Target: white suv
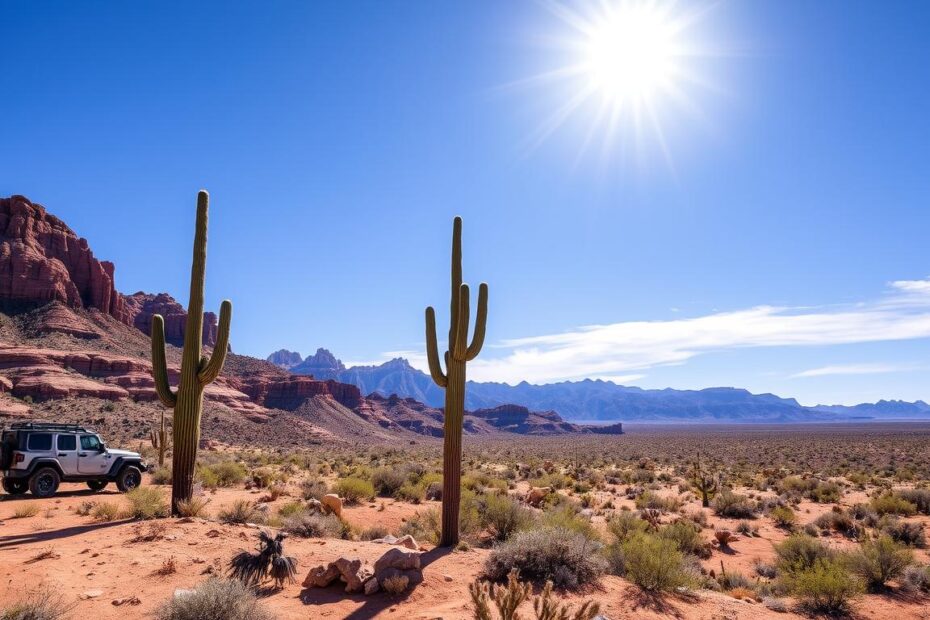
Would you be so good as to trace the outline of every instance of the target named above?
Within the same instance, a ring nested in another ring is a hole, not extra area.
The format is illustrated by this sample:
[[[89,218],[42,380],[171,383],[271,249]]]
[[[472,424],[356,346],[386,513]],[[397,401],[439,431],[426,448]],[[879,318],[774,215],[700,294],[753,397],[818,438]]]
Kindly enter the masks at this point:
[[[140,454],[131,451],[108,449],[98,434],[91,429],[76,425],[31,422],[14,424],[0,436],[0,471],[3,489],[9,494],[23,494],[29,491],[37,497],[51,497],[57,490],[60,482],[85,482],[92,491],[100,491],[110,482],[114,482],[122,493],[137,487],[141,483],[142,473],[147,469]]]

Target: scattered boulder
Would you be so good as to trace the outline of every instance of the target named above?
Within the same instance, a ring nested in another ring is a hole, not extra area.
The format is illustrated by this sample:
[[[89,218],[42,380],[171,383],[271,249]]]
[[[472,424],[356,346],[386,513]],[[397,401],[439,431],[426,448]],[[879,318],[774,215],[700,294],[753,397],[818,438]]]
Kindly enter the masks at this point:
[[[303,588],[326,587],[333,583],[337,578],[346,584],[345,592],[349,593],[362,592],[368,596],[382,590],[384,580],[402,577],[406,578],[409,585],[416,585],[423,581],[420,553],[401,546],[394,546],[383,554],[375,563],[373,571],[358,558],[341,557],[325,566],[321,565],[310,570],[302,583]],[[415,544],[411,536],[397,540],[402,541],[407,538]]]
[[[310,570],[302,584],[305,588],[329,586],[337,577],[346,584],[345,592],[350,593],[362,591],[365,582],[372,577],[371,571],[359,558],[352,559],[345,557],[341,557],[327,566],[319,566]]]
[[[334,514],[340,518],[342,514],[343,501],[337,494],[325,494],[321,501],[322,505],[329,513]]]
[[[538,507],[551,492],[552,494],[552,488],[547,486],[548,487],[531,487],[525,498],[526,503],[534,507]]]

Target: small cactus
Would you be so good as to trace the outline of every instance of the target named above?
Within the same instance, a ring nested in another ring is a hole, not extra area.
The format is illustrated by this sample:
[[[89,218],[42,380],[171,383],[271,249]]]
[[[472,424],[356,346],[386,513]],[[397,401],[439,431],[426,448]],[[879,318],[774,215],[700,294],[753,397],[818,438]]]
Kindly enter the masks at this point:
[[[717,492],[717,482],[715,478],[702,469],[700,461],[700,452],[695,462],[692,474],[693,485],[701,494],[702,507],[708,508],[710,504],[710,498]]]
[[[229,300],[222,301],[217,339],[211,357],[202,356],[202,342],[208,211],[209,197],[207,191],[200,191],[198,195],[189,302],[187,312],[180,381],[176,391],[170,387],[166,356],[165,334],[163,316],[153,315],[151,332],[153,375],[158,396],[165,406],[173,409],[173,451],[172,514],[179,514],[179,502],[189,501],[193,497],[194,476],[200,433],[204,388],[217,378],[223,366],[228,348],[232,306]]]
[[[163,409],[160,416],[160,427],[150,429],[150,442],[152,446],[158,453],[158,461],[159,467],[164,467],[166,454],[170,441],[168,436],[168,432],[166,428],[166,417]]]
[[[438,386],[445,389],[443,471],[441,534],[439,547],[454,547],[459,541],[459,522],[461,471],[461,443],[463,427],[466,374],[466,363],[476,358],[482,347],[486,330],[488,287],[484,282],[479,287],[477,314],[473,336],[470,345],[468,339],[470,304],[469,285],[462,283],[462,256],[461,241],[462,219],[456,216],[453,225],[450,324],[447,350],[444,355],[446,369],[443,373],[438,351],[435,315],[433,307],[428,307],[425,311],[427,355],[431,377]]]

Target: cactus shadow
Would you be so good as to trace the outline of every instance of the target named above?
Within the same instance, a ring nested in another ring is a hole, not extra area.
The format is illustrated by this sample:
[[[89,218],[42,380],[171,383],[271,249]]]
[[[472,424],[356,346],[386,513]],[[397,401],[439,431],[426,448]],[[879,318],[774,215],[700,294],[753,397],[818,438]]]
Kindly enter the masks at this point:
[[[85,525],[68,527],[55,530],[45,530],[15,535],[5,536],[0,536],[0,549],[7,548],[15,548],[19,545],[26,545],[47,542],[75,536],[81,536],[93,531],[106,528],[125,524],[130,521],[125,519],[107,522],[103,522]]]

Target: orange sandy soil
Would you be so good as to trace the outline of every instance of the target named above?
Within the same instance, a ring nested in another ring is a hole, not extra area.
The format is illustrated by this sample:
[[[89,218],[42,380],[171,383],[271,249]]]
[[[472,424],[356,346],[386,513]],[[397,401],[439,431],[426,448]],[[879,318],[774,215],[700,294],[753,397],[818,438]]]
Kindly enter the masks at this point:
[[[246,526],[223,525],[206,519],[97,522],[74,511],[83,500],[122,502],[121,496],[113,490],[92,494],[82,485],[65,484],[57,497],[46,500],[2,498],[0,512],[0,604],[12,601],[41,582],[52,586],[77,603],[72,616],[100,619],[146,618],[178,588],[193,588],[211,572],[220,574],[233,553],[254,547],[256,530]],[[299,583],[309,569],[343,555],[358,556],[373,563],[387,548],[381,544],[328,539],[302,539],[291,537],[286,544],[287,553],[298,558],[299,582],[264,596],[264,603],[281,618],[340,618],[471,619],[468,585],[478,574],[489,551],[479,549],[453,553],[436,550],[424,552],[424,582],[400,598],[381,593],[369,597],[345,594],[338,585],[323,589],[303,590]],[[566,599],[593,598],[601,603],[602,613],[612,620],[623,618],[740,619],[799,617],[770,611],[759,603],[740,601],[721,593],[699,592],[687,597],[649,598],[621,578],[605,575],[598,585]],[[784,533],[759,519],[760,537],[741,537],[727,554],[716,550],[704,566],[718,570],[721,558],[728,570],[739,570],[751,576],[754,559],[773,560],[772,543],[784,539]],[[861,597],[853,607],[858,618],[930,618],[927,599],[895,595]],[[380,523],[395,533],[405,519],[425,507],[389,500],[380,500],[344,510],[345,518],[359,529]],[[212,493],[208,512],[213,513],[236,499],[257,499],[257,493],[238,489]],[[155,523],[165,524],[161,539],[149,542],[132,542],[135,537],[148,533]],[[38,515],[19,519],[10,518],[17,507],[28,503],[39,505]],[[827,506],[801,504],[802,523],[812,520]],[[165,562],[173,558],[177,572],[163,576],[157,574]],[[112,601],[137,596],[140,604],[116,606]],[[736,525],[712,518],[710,522],[721,527]],[[103,592],[91,599],[81,596],[96,589]],[[282,497],[275,505],[293,500]],[[53,556],[37,560],[46,551]],[[527,604],[525,617],[533,617]]]

